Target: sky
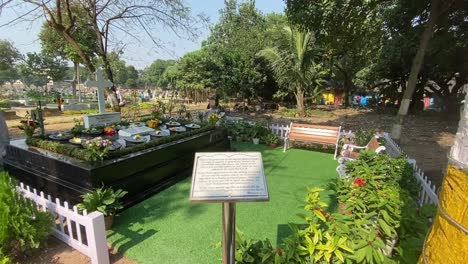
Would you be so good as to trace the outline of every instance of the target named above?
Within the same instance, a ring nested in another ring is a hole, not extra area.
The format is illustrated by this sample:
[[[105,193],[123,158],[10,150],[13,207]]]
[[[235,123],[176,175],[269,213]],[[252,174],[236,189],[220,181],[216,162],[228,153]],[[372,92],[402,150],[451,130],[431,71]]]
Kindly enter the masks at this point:
[[[164,49],[154,47],[150,41],[144,37],[137,41],[129,37],[119,35],[117,38],[125,43],[125,48],[124,53],[121,57],[127,62],[127,65],[133,65],[138,69],[142,69],[150,65],[155,59],[177,59],[184,55],[185,53],[199,49],[202,41],[208,37],[210,31],[208,26],[201,30],[200,37],[193,41],[181,38],[172,33],[162,29],[156,33],[159,39],[163,39],[166,44]],[[28,52],[39,52],[41,48],[38,35],[44,20],[38,20],[33,23],[25,22],[10,26],[0,27],[0,39],[6,39],[14,43],[14,45],[20,52],[24,54]],[[185,0],[186,4],[191,8],[194,14],[202,13],[209,17],[211,25],[216,23],[219,18],[219,10],[224,7],[224,0]],[[255,0],[256,8],[265,14],[274,12],[279,13],[284,12],[285,4],[283,0]],[[14,19],[21,10],[5,9],[0,14],[0,26]]]

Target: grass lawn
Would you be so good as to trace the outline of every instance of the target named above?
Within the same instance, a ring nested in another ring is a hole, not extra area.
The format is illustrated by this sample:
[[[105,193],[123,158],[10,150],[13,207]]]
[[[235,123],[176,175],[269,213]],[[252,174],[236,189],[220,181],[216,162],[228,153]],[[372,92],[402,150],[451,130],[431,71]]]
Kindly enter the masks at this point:
[[[113,230],[108,232],[108,240],[112,245],[131,259],[135,259],[138,263],[173,264],[204,263],[221,263],[221,204],[191,204],[188,199],[192,180],[188,178],[152,197],[122,212],[115,222]],[[290,149],[284,154],[281,147],[273,149],[263,145],[254,145],[247,143],[241,143],[234,146],[240,151],[261,151],[262,153],[270,197],[270,202],[237,203],[237,211],[236,226],[249,238],[262,239],[267,238],[275,245],[280,244],[282,239],[289,234],[288,223],[301,221],[295,214],[303,212],[304,200],[307,186],[324,186],[338,176],[335,170],[337,163],[331,154],[294,149]],[[323,197],[325,201],[329,201],[329,197]]]

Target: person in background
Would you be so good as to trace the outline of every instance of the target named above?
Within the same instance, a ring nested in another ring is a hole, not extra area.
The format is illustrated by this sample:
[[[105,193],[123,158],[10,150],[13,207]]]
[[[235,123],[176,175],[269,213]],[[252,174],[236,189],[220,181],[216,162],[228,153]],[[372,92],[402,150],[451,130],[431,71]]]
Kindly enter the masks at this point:
[[[59,111],[62,111],[62,106],[64,102],[64,101],[60,94],[59,94],[57,98],[56,97],[56,101],[58,108]]]

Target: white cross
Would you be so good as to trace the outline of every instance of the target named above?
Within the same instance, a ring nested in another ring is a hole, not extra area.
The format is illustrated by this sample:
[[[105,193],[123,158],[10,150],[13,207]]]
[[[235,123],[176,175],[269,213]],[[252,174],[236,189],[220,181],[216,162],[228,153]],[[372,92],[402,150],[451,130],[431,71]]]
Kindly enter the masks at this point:
[[[103,78],[101,69],[97,69],[96,72],[96,81],[91,81],[89,80],[85,82],[85,85],[91,87],[96,87],[98,91],[98,99],[99,113],[101,114],[105,113],[105,102],[104,89],[108,87],[112,87],[113,83],[108,80],[104,80]]]

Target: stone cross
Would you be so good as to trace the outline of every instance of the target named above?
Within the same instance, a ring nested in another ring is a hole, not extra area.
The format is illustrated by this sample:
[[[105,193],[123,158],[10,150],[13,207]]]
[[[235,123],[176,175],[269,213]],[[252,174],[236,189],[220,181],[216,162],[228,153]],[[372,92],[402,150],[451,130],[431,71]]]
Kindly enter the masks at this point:
[[[105,113],[105,102],[104,89],[108,87],[112,87],[113,83],[108,80],[104,80],[102,75],[102,71],[98,68],[96,71],[96,81],[92,81],[88,80],[85,84],[86,86],[95,87],[97,88],[99,112],[101,114]]]

